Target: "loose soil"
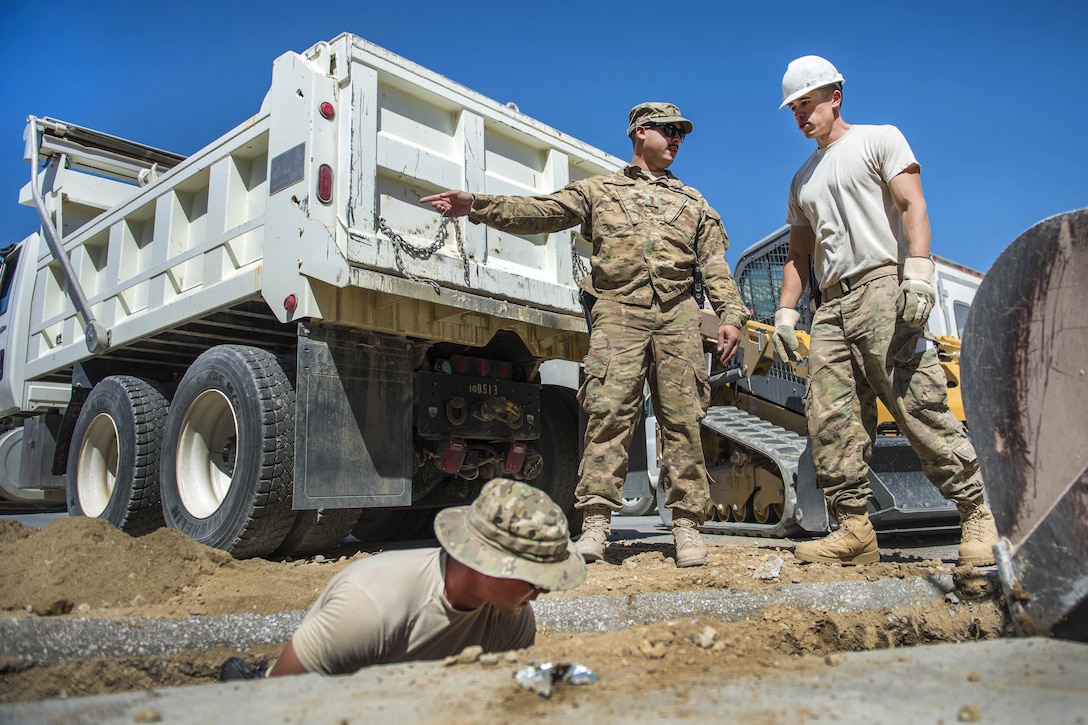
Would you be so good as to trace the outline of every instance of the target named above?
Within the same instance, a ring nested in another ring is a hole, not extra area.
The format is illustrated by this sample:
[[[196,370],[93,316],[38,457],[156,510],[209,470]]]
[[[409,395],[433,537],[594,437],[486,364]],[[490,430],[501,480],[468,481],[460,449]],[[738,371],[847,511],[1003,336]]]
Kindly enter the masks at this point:
[[[550,597],[724,589],[747,590],[826,581],[871,581],[952,573],[958,586],[955,599],[923,606],[844,613],[770,605],[754,620],[732,623],[701,617],[644,625],[612,633],[578,634],[541,631],[533,648],[503,656],[506,662],[579,662],[601,675],[601,687],[620,695],[644,688],[648,679],[666,673],[673,684],[713,672],[720,677],[783,669],[798,655],[824,655],[832,665],[837,653],[942,642],[986,639],[1009,635],[1005,615],[990,580],[947,562],[898,556],[874,565],[855,567],[798,563],[788,541],[779,546],[743,542],[713,543],[714,536],[708,566],[678,571],[672,559],[672,545],[633,541],[612,543],[606,562],[590,565],[586,584],[571,592],[544,595]],[[163,529],[135,539],[94,518],[61,518],[40,530],[0,519],[0,617],[182,617],[246,612],[260,614],[307,609],[334,574],[358,558],[381,554],[356,543],[305,560],[237,560],[221,551],[200,545],[175,530]],[[0,703],[212,683],[226,657],[238,655],[252,665],[262,665],[279,654],[280,643],[239,653],[223,649],[158,656],[78,659],[54,665],[34,665],[12,658],[0,658]],[[771,580],[757,578],[763,564],[781,558],[780,576]]]

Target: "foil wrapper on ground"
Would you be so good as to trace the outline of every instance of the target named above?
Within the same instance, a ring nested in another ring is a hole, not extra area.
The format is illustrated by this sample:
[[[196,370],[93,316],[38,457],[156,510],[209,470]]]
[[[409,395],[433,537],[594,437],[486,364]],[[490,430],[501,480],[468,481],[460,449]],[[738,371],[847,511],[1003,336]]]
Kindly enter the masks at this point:
[[[515,678],[519,686],[546,698],[550,698],[553,686],[557,682],[563,682],[573,685],[585,685],[595,683],[599,679],[598,675],[588,668],[579,664],[563,664],[546,663],[530,666],[515,673]]]

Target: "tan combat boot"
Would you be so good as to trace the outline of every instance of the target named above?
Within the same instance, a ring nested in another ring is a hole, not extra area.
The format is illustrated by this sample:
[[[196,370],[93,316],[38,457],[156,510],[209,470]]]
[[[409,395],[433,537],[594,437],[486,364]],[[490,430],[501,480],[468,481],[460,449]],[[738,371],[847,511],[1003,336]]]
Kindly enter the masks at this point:
[[[841,507],[834,511],[840,527],[821,540],[804,542],[797,545],[793,554],[800,560],[810,562],[834,563],[848,565],[876,563],[880,559],[875,532],[869,519],[867,510],[863,507]]]
[[[959,547],[959,565],[986,566],[995,564],[993,546],[1000,541],[993,515],[985,503],[957,503],[961,521],[961,541]]]
[[[607,506],[599,505],[592,505],[585,508],[584,512],[582,534],[574,546],[587,563],[598,561],[604,559],[610,528],[611,511]]]
[[[674,516],[672,526],[676,549],[675,563],[678,568],[702,566],[708,563],[708,551],[699,534],[696,522],[689,518]]]

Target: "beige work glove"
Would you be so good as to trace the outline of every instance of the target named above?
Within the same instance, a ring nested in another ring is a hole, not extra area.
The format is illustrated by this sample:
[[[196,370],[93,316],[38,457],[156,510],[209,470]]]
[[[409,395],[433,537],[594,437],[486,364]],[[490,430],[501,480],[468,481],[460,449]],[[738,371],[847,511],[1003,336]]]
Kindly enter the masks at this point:
[[[896,312],[911,328],[924,328],[937,299],[933,283],[935,265],[929,257],[912,257],[907,258],[904,263],[902,278],[896,302]]]
[[[774,322],[774,329],[771,340],[774,354],[774,359],[787,364],[800,362],[802,357],[798,351],[799,343],[794,329],[800,318],[800,313],[795,309],[781,307],[776,310]]]

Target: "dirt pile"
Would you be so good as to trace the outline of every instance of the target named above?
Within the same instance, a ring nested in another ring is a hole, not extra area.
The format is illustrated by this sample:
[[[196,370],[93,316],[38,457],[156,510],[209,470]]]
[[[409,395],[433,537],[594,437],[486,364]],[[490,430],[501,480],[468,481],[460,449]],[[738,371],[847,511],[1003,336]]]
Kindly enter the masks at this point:
[[[307,609],[331,577],[354,559],[371,555],[359,545],[346,545],[323,556],[297,561],[236,560],[223,552],[197,544],[178,532],[165,529],[134,539],[95,519],[65,518],[39,530],[0,520],[0,617],[178,617],[246,612],[264,614]],[[790,659],[805,654],[826,654],[830,666],[839,652],[1000,637],[1007,633],[1003,610],[985,579],[957,571],[958,595],[927,606],[844,613],[771,605],[750,621],[727,623],[699,617],[649,624],[606,634],[575,634],[541,631],[533,648],[516,654],[517,661],[577,661],[600,673],[605,689],[644,688],[648,679],[667,672],[671,682],[713,673],[724,675],[790,666]],[[786,544],[773,546],[711,540],[709,566],[677,571],[671,557],[672,545],[634,541],[613,543],[605,564],[591,565],[586,583],[573,592],[548,594],[549,598],[695,590],[753,590],[816,582],[871,581],[954,573],[950,564],[902,555],[865,568],[799,564]],[[235,653],[253,664],[262,664],[279,653],[280,642],[238,653],[220,650],[159,656],[79,659],[53,665],[34,665],[12,658],[0,659],[0,703],[214,682],[223,660]]]
[[[75,616],[154,616],[177,617],[245,612],[266,614],[308,607],[335,571],[348,563],[348,558],[292,561],[236,560],[225,552],[196,543],[175,529],[160,529],[140,538],[132,538],[99,519],[75,517],[58,519],[39,531],[10,521],[0,521],[0,609],[4,616],[71,614]],[[354,552],[356,558],[370,555],[364,552]]]

